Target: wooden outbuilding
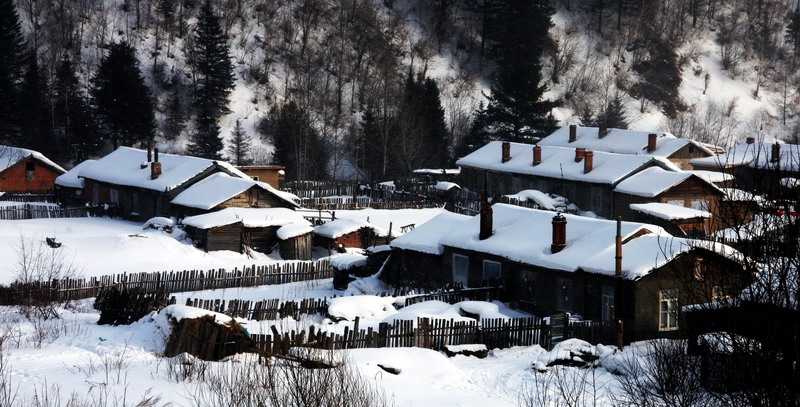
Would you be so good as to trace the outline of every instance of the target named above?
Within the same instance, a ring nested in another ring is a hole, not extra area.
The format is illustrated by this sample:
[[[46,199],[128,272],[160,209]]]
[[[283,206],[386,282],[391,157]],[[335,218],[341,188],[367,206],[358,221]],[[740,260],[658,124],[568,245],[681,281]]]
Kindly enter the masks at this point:
[[[237,169],[244,173],[252,179],[256,181],[267,183],[274,188],[279,189],[283,189],[285,176],[285,167],[277,165],[252,165],[250,166],[238,166]]]
[[[314,245],[325,248],[330,252],[342,248],[365,248],[376,245],[386,244],[388,241],[388,236],[389,232],[368,222],[349,219],[336,219],[329,222],[319,225],[314,228]]]
[[[26,149],[0,145],[0,192],[33,192],[54,191],[56,178],[67,171],[37,151]]]

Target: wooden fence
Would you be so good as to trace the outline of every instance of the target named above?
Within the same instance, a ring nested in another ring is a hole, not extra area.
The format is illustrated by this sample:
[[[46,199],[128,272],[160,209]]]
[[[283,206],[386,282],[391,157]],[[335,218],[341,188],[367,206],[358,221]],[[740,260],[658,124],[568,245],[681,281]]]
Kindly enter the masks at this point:
[[[0,196],[0,201],[23,202],[57,202],[56,190],[48,190],[28,191],[16,190],[14,191],[4,191]]]
[[[546,348],[550,347],[548,327],[540,318],[531,317],[508,319],[483,319],[479,321],[456,321],[452,319],[438,319],[422,318],[415,320],[397,320],[392,323],[380,323],[377,330],[372,327],[360,329],[360,321],[357,317],[352,328],[346,327],[343,334],[322,331],[311,326],[308,330],[281,332],[273,325],[271,334],[255,334],[251,336],[259,350],[269,353],[287,354],[291,347],[305,347],[327,349],[383,348],[384,347],[417,347],[440,350],[448,345],[485,344],[488,349],[538,345]]]
[[[318,210],[353,210],[366,208],[379,209],[418,209],[442,207],[444,203],[433,200],[400,200],[382,199],[362,198],[360,197],[355,199],[351,198],[307,198],[301,199],[300,203],[301,207]]]
[[[460,289],[451,291],[411,296],[405,299],[405,306],[407,306],[426,301],[431,301],[436,300],[454,304],[463,301],[491,301],[498,300],[502,289],[499,287],[489,287],[485,288]]]
[[[195,299],[187,298],[185,305],[208,310],[232,316],[255,321],[274,320],[290,317],[298,320],[304,315],[310,315],[315,314],[326,315],[328,308],[328,298],[319,298],[303,299],[299,301],[272,299],[258,301],[207,299]],[[171,297],[171,303],[176,303],[175,297]]]
[[[155,293],[160,290],[170,293],[279,284],[328,278],[332,278],[333,272],[328,259],[312,262],[280,263],[262,266],[245,266],[241,270],[237,268],[229,272],[223,269],[171,271],[160,272],[126,273],[81,279],[67,279],[25,283],[13,283],[8,286],[0,286],[0,305],[11,305],[22,304],[25,299],[34,296],[38,298],[46,297],[56,301],[66,301],[94,297],[105,287],[134,288],[141,289],[143,293]]]
[[[92,207],[85,207],[63,208],[41,206],[33,204],[21,204],[18,205],[0,208],[0,220],[18,220],[48,218],[72,218],[96,216],[107,216],[112,217],[117,216],[117,208],[110,207],[106,208],[100,206]]]

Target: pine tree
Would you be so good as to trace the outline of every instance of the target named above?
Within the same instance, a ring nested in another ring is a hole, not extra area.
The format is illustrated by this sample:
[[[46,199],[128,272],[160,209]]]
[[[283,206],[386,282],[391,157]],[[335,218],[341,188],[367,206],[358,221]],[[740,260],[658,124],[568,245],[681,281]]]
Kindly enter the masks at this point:
[[[210,113],[206,111],[202,111],[198,114],[195,132],[192,138],[192,142],[187,148],[187,153],[192,156],[200,157],[210,159],[217,160],[221,159],[220,153],[223,148],[223,142],[220,133],[220,128],[215,117]]]
[[[323,140],[311,124],[307,111],[300,108],[295,102],[291,101],[285,105],[272,109],[268,118],[259,124],[259,132],[274,146],[273,163],[285,165],[288,179],[295,180],[318,180],[327,178],[327,170],[330,157]]]
[[[18,107],[19,95],[18,93],[23,71],[24,63],[25,46],[21,27],[14,0],[0,0],[0,143],[10,139],[13,135],[17,134],[17,126],[16,114]]]
[[[800,6],[799,4],[791,14],[789,18],[789,22],[786,28],[786,35],[785,37],[788,42],[792,43],[793,57],[797,56],[798,47],[800,47]]]
[[[111,44],[109,53],[101,62],[96,75],[93,79],[91,92],[95,109],[103,138],[112,142],[115,148],[120,145],[131,146],[136,143],[153,141],[154,135],[154,117],[152,100],[149,88],[145,84],[133,48],[126,42]]]
[[[491,134],[488,130],[490,125],[488,115],[485,107],[482,102],[481,102],[475,112],[471,123],[469,131],[462,140],[461,144],[457,146],[455,152],[457,157],[461,157],[465,156],[481,147],[490,141]]]
[[[21,90],[22,94],[18,115],[20,132],[19,146],[33,149],[39,151],[48,156],[55,156],[56,151],[52,128],[51,110],[48,85],[39,67],[37,55],[30,55]]]
[[[179,74],[175,74],[170,83],[169,96],[165,108],[165,118],[163,124],[163,133],[166,140],[176,140],[181,134],[185,127],[186,117],[184,111],[183,99],[181,98],[182,84]]]
[[[53,86],[53,116],[54,130],[56,137],[59,141],[61,152],[60,161],[67,161],[72,158],[77,162],[84,161],[99,151],[100,145],[96,127],[90,113],[88,102],[80,87],[74,67],[70,60],[65,57],[57,69],[56,76]]]
[[[547,44],[549,28],[552,26],[551,17],[554,13],[547,0],[493,0],[493,6],[488,8],[491,12],[491,31],[487,33],[490,40],[490,51],[495,63],[494,75],[489,103],[486,109],[488,125],[484,130],[492,133],[492,138],[528,142],[535,141],[554,130],[556,122],[549,113],[558,103],[542,99],[547,85],[541,85],[541,60],[543,44]]]
[[[196,92],[194,102],[199,111],[203,110],[212,115],[215,119],[229,112],[228,103],[228,97],[234,86],[234,79],[233,66],[228,49],[227,40],[221,28],[219,18],[214,14],[210,0],[206,0],[200,10],[196,27],[192,51],[194,68],[197,75]]]
[[[241,126],[240,120],[236,119],[232,133],[231,131],[231,143],[228,145],[227,152],[229,159],[237,166],[247,165],[251,164],[250,153],[250,149],[252,145],[252,141],[250,137]]]
[[[449,144],[449,134],[445,119],[445,112],[440,99],[440,93],[437,82],[431,78],[425,78],[422,84],[422,111],[424,120],[427,139],[427,143],[432,150],[431,159],[428,166],[432,168],[448,168],[450,159]]]

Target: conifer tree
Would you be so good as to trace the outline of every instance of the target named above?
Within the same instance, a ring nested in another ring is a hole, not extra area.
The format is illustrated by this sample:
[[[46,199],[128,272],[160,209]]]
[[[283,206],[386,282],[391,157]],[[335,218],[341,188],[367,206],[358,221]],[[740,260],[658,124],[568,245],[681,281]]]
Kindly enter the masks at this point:
[[[17,133],[17,120],[15,120],[19,97],[18,93],[23,71],[24,63],[25,46],[21,27],[14,0],[0,0],[0,143],[7,141]]]
[[[194,103],[198,111],[205,111],[216,119],[223,114],[229,113],[228,102],[228,97],[234,86],[234,79],[233,66],[229,52],[226,38],[222,30],[219,18],[214,14],[210,0],[206,0],[200,10],[196,27],[192,52],[194,68],[197,75],[196,91]]]
[[[169,94],[165,109],[165,118],[163,124],[163,131],[164,137],[168,140],[174,140],[180,136],[185,127],[186,118],[183,101],[181,97],[181,93],[183,86],[179,74],[174,74],[170,83]]]
[[[490,17],[492,29],[487,33],[490,41],[490,51],[495,63],[495,67],[489,103],[486,109],[488,125],[484,130],[492,133],[492,138],[528,142],[536,141],[553,130],[556,124],[549,111],[558,103],[542,99],[547,86],[541,83],[541,57],[543,53],[543,45],[548,41],[548,31],[552,25],[551,17],[554,13],[547,0],[492,0],[493,6],[488,8],[493,13]]]
[[[77,162],[84,161],[97,152],[101,146],[96,127],[91,116],[88,103],[85,96],[81,90],[73,64],[66,56],[58,67],[53,85],[53,115],[54,131],[62,150],[59,159],[64,162],[73,159]]]
[[[103,138],[112,142],[115,148],[120,145],[131,146],[135,143],[152,141],[154,137],[154,116],[150,90],[145,84],[133,48],[126,42],[111,44],[109,53],[101,62],[96,75],[93,79],[91,92],[95,109]]]
[[[231,141],[227,149],[227,153],[230,161],[238,166],[247,165],[251,164],[250,155],[250,150],[252,143],[250,136],[246,133],[242,127],[239,118],[235,122],[233,130],[231,133]]]
[[[285,105],[272,109],[268,118],[259,124],[259,132],[274,146],[273,163],[285,165],[287,173],[287,178],[293,180],[318,180],[327,178],[327,170],[329,158],[329,153],[325,147],[323,140],[313,127],[307,112],[298,106],[293,100]]]
[[[200,157],[204,158],[217,160],[221,159],[220,153],[223,148],[223,142],[220,133],[220,128],[215,117],[209,111],[201,110],[198,115],[197,119],[195,132],[192,137],[192,141],[187,148],[187,153],[192,156]]]
[[[51,109],[49,98],[49,90],[45,79],[39,67],[37,55],[33,54],[29,57],[29,61],[21,88],[22,95],[17,116],[19,122],[20,136],[17,145],[39,151],[48,156],[55,156],[56,151],[52,128]]]

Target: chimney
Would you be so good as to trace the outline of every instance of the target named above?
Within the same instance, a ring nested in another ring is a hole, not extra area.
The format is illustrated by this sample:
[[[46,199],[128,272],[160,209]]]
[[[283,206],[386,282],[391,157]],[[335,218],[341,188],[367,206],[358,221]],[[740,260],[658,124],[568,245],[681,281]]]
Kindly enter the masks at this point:
[[[147,161],[148,163],[152,161],[152,142],[148,141],[147,146]]]
[[[533,147],[533,166],[536,166],[540,164],[542,160],[541,155],[541,150],[542,150],[540,146],[537,145]]]
[[[606,124],[604,123],[599,125],[599,138],[604,138],[608,133],[608,128]]]
[[[648,136],[647,152],[650,153],[654,152],[656,150],[657,138],[657,134],[653,133],[649,133]]]
[[[747,137],[746,142],[747,144],[751,145],[755,143],[755,137]]]
[[[157,162],[159,161],[159,156],[158,158],[159,151],[157,147],[155,148],[154,149],[154,161]]]
[[[154,161],[150,164],[151,170],[151,180],[157,179],[161,174],[161,164],[158,160],[158,148],[154,148]]]
[[[552,237],[551,252],[554,254],[560,252],[566,245],[566,218],[559,212],[552,220]]]
[[[506,141],[505,141],[503,142],[502,143],[502,163],[508,162],[510,159],[510,143]]]
[[[591,172],[593,168],[593,151],[587,151],[585,152],[584,161],[584,174],[587,174]]]
[[[772,145],[771,158],[771,163],[775,163],[779,162],[780,158],[780,149],[781,149],[780,145],[777,141]]]
[[[577,140],[577,125],[573,124],[569,126],[569,140],[567,140],[571,143]]]
[[[586,150],[585,148],[576,148],[575,153],[575,162],[580,162],[583,158],[585,154]]]
[[[615,242],[616,246],[615,265],[615,277],[622,277],[622,248],[621,225],[621,219],[622,218],[618,217],[617,222],[616,237]]]
[[[491,205],[488,200],[488,192],[487,188],[488,180],[488,174],[484,173],[484,193],[483,200],[481,204],[480,215],[480,224],[479,239],[484,240],[492,236],[493,225],[493,211]]]

